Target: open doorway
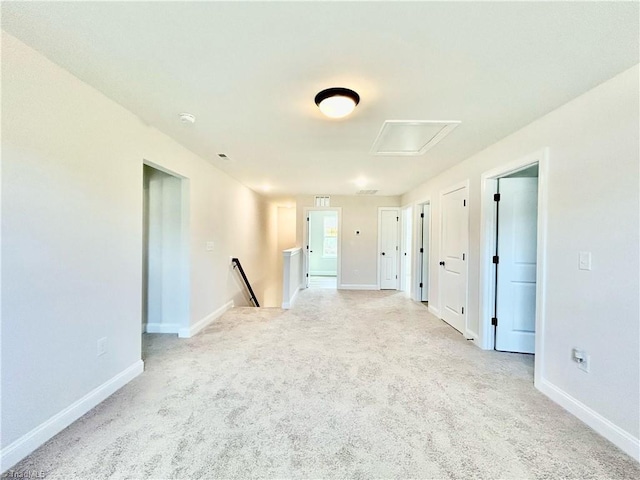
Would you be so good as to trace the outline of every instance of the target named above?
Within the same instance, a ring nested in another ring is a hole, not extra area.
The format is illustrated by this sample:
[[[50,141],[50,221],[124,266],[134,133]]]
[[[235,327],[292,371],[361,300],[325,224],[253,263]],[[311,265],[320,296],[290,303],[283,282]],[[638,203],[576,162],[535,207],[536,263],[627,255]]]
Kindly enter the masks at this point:
[[[339,268],[340,262],[339,258],[340,248],[340,210],[333,208],[325,209],[309,209],[306,213],[307,226],[306,231],[306,276],[307,288],[322,288],[337,289],[339,282]]]
[[[418,266],[417,271],[418,275],[417,284],[417,299],[428,306],[429,298],[429,280],[430,268],[429,264],[430,258],[430,229],[431,211],[429,201],[418,205],[419,219],[418,254]]]
[[[544,273],[546,209],[545,189],[547,157],[545,149],[482,175],[481,292],[480,347],[508,352],[535,354],[535,377],[539,376],[543,349],[541,344],[544,321],[543,308]]]
[[[142,333],[167,333],[189,336],[188,231],[188,180],[146,164],[143,167],[143,253],[142,304]]]

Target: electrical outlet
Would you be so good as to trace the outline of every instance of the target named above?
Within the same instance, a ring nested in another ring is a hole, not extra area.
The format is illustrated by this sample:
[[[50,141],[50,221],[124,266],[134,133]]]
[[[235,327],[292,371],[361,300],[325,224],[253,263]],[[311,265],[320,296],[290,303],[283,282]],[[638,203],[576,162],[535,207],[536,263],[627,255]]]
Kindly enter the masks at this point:
[[[108,338],[104,337],[97,340],[97,356],[101,356],[106,354],[107,352],[107,339]]]

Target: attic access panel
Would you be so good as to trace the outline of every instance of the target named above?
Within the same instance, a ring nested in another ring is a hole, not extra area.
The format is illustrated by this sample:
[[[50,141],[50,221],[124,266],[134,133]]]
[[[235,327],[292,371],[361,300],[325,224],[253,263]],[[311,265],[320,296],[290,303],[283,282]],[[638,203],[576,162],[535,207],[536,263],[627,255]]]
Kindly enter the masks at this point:
[[[386,120],[383,125],[373,145],[371,152],[374,155],[384,156],[421,155],[425,153],[432,148],[461,123],[460,121],[417,121],[395,120]]]

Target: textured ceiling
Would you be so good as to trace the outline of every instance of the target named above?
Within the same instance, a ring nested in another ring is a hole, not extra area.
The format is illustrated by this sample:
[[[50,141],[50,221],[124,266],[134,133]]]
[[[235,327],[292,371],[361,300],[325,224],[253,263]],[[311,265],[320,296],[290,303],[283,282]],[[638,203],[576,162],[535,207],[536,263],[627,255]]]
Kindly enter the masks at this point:
[[[379,190],[378,195],[399,195],[638,62],[639,14],[637,2],[554,3],[550,2],[67,2],[2,2],[3,28],[193,151],[253,189],[274,196],[301,194],[353,194],[362,188]],[[374,156],[369,152],[384,120],[459,120],[463,123],[425,155],[412,157]],[[360,93],[361,101],[352,117],[334,121],[322,117],[313,101],[316,92],[331,86],[349,87]],[[197,123],[189,127],[179,121],[181,111],[196,115]],[[222,161],[217,153],[226,153],[232,161]]]

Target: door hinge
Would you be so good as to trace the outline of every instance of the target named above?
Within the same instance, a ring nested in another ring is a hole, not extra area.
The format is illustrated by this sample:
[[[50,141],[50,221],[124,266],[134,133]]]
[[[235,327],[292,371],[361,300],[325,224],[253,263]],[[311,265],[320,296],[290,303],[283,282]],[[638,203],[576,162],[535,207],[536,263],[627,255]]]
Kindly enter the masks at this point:
[[[396,274],[395,278],[397,279],[398,277]]]
[[[309,218],[308,216],[306,219],[308,223],[310,219]]]
[[[422,248],[420,248],[419,251],[419,253],[424,253],[424,249]]]
[[[463,206],[467,207],[466,206],[466,199],[464,199],[463,202]]]
[[[499,264],[499,256],[493,256],[492,262],[495,264]]]
[[[420,216],[422,218],[424,218],[424,213],[421,213]]]
[[[395,247],[396,251],[400,250],[399,249],[398,246]]]
[[[419,285],[419,288],[423,288],[423,284],[422,281]]]
[[[307,245],[306,248],[306,250],[309,250],[309,245]]]
[[[461,308],[462,314],[464,314],[464,307]]]
[[[462,258],[463,262],[464,261],[466,257],[465,253],[463,253]]]
[[[494,201],[499,202],[501,198],[501,197],[500,193],[495,193],[493,197]]]
[[[491,325],[493,326],[497,326],[498,324],[498,319],[495,317],[494,316],[491,320]]]
[[[309,276],[308,272],[306,275],[307,279]]]
[[[399,217],[396,217],[397,223],[399,221]]]

